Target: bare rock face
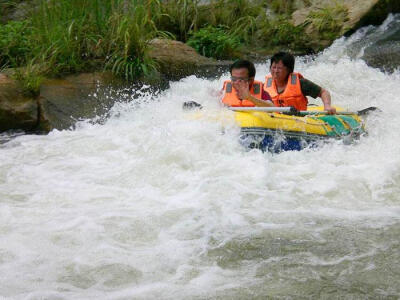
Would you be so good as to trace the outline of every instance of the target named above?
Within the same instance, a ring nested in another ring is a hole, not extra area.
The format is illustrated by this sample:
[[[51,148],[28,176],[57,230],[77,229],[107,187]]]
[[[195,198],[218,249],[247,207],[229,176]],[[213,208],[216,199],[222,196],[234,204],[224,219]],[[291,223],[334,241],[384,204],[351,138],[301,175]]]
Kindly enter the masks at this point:
[[[0,132],[11,130],[20,130],[31,131],[36,129],[38,125],[38,103],[37,99],[25,96],[14,80],[8,77],[7,75],[0,73]]]
[[[230,61],[217,61],[200,55],[191,47],[181,42],[167,39],[155,39],[150,42],[151,51],[150,52],[150,57],[154,59],[159,65],[160,72],[170,80],[177,80],[190,75],[209,76],[215,76],[219,73],[226,71],[231,63]]]

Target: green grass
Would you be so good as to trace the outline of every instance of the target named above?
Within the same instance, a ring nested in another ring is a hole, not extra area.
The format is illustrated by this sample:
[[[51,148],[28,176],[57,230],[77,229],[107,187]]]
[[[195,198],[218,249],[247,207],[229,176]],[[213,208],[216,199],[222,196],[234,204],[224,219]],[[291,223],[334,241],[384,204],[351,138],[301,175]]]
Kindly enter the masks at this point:
[[[304,25],[296,26],[289,22],[285,17],[281,16],[281,17],[274,19],[270,20],[266,18],[262,21],[265,23],[261,26],[257,32],[258,38],[261,44],[267,47],[282,47],[288,49],[300,49],[306,47],[307,42],[306,39],[306,35],[304,31]]]
[[[39,63],[38,65],[34,60],[30,60],[25,67],[17,68],[14,69],[14,73],[12,74],[12,78],[16,80],[17,83],[22,90],[24,95],[29,96],[35,97],[39,95],[40,91],[40,86],[44,78],[42,72],[41,68]]]
[[[105,68],[111,70],[116,74],[127,79],[135,79],[152,73],[157,65],[148,56],[149,48],[148,43],[152,38],[167,35],[158,31],[151,17],[159,14],[160,3],[155,0],[36,0],[28,20],[19,22],[10,22],[5,25],[0,25],[0,65],[6,65],[10,67],[20,67],[35,63],[35,72],[20,72],[18,77],[22,82],[33,82],[32,78],[25,81],[24,76],[31,77],[37,74],[48,76],[58,76],[66,74]],[[34,88],[35,84],[26,84],[28,88]]]
[[[26,63],[31,51],[31,42],[29,41],[29,37],[31,33],[31,29],[30,25],[28,21],[12,21],[6,24],[0,24],[0,65],[5,66],[14,67],[22,65]]]
[[[327,6],[311,12],[306,19],[306,23],[311,24],[317,31],[322,39],[330,40],[332,41],[338,37],[342,33],[343,25],[348,19],[348,11],[347,7],[341,4],[337,3],[332,6]]]
[[[279,0],[268,0],[268,6],[276,13],[282,15],[291,15],[294,9],[294,0],[283,0],[285,1]]]
[[[149,41],[156,37],[172,37],[191,45],[201,54],[219,59],[238,57],[243,49],[280,49],[301,50],[306,48],[309,38],[305,32],[304,25],[295,26],[289,22],[294,0],[212,0],[207,4],[201,4],[199,0],[32,0],[31,10],[28,19],[21,21],[12,21],[0,26],[0,67],[24,68],[16,76],[26,87],[36,93],[41,76],[62,76],[66,74],[105,69],[110,70],[118,76],[131,80],[152,75],[157,68],[156,64],[149,56]],[[332,7],[323,8],[310,14],[306,22],[315,27],[323,38],[335,38],[341,31],[343,22],[347,19],[348,13],[344,6],[338,5]],[[276,18],[267,17],[265,13],[267,6],[279,14]],[[4,0],[9,8],[19,1]]]
[[[208,26],[194,33],[188,41],[187,44],[195,49],[199,53],[207,57],[213,57],[219,59],[231,58],[237,56],[237,49],[240,45],[240,39],[236,36],[229,33],[226,27],[218,27]]]

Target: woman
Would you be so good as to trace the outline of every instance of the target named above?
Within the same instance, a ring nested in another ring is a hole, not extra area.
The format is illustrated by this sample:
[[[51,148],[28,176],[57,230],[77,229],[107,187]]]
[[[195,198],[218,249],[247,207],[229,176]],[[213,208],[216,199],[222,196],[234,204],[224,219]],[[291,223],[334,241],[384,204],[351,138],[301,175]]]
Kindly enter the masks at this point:
[[[336,114],[336,109],[331,106],[331,97],[328,91],[312,82],[306,79],[299,73],[294,72],[294,67],[295,59],[293,55],[283,52],[277,52],[271,59],[270,70],[271,74],[266,76],[264,86],[264,90],[269,93],[275,106],[292,106],[299,110],[307,110],[307,105],[308,101],[306,96],[310,96],[314,98],[319,97],[322,99],[324,106],[324,110],[328,112],[328,114]]]

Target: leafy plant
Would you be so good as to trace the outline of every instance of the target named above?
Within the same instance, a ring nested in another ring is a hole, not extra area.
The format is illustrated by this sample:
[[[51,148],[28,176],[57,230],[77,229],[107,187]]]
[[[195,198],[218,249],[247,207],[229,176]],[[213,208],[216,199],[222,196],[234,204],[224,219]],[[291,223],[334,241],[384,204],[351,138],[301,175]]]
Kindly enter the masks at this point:
[[[219,59],[230,58],[235,56],[236,49],[240,46],[240,39],[236,36],[228,33],[227,27],[218,26],[220,27],[207,26],[194,33],[190,38],[187,43],[188,45],[193,47],[199,53],[205,56],[209,57],[213,57]]]

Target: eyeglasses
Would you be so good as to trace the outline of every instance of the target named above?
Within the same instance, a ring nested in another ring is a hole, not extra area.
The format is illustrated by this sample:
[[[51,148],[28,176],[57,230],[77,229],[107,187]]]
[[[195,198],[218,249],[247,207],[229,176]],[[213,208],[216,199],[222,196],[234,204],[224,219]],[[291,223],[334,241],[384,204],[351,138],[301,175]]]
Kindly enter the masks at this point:
[[[242,81],[249,81],[249,77],[239,77],[231,76],[231,81],[233,82],[241,80]]]

